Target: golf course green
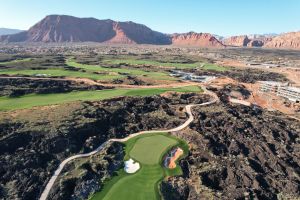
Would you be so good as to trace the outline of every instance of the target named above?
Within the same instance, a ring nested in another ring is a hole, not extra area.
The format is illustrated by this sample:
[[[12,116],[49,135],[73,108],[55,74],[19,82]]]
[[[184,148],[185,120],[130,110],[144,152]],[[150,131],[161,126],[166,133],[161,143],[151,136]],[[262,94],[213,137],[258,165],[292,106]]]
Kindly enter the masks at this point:
[[[122,169],[118,171],[118,175],[115,176],[105,184],[103,189],[93,195],[90,199],[95,200],[134,200],[142,200],[140,199],[155,200],[160,199],[159,186],[164,177],[172,175],[173,176],[183,174],[179,165],[174,169],[167,169],[162,164],[164,155],[173,147],[177,146],[183,149],[184,153],[182,157],[187,155],[188,151],[188,145],[183,141],[167,133],[150,133],[148,134],[140,135],[130,139],[125,142],[125,154],[124,160],[132,159],[139,163],[141,167],[135,174],[128,174]]]

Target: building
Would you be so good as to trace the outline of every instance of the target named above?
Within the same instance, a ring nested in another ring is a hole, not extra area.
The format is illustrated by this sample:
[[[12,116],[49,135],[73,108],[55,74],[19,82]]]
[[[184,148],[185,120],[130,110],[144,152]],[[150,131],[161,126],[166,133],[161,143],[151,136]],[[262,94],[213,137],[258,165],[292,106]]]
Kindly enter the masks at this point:
[[[260,81],[260,86],[259,90],[263,92],[269,92],[267,93],[277,94],[279,87],[289,86],[288,85],[288,83],[284,83],[272,81]]]
[[[194,75],[193,73],[185,72],[177,70],[171,70],[170,76],[177,77],[181,78],[183,80],[187,80],[197,82],[207,82],[212,80],[216,78],[215,76],[207,76],[203,75],[203,76]]]
[[[193,75],[192,77],[191,75],[191,80],[197,82],[207,82],[212,80],[216,78],[215,76],[204,76],[206,75],[201,76],[197,76]]]
[[[290,101],[299,103],[300,101],[300,88],[292,87],[279,87],[277,94],[279,96],[286,98],[288,98]]]
[[[275,95],[289,99],[291,101],[296,102],[300,102],[300,88],[292,87],[287,83],[284,83],[272,81],[259,81],[260,85],[259,90],[262,92],[270,93]]]

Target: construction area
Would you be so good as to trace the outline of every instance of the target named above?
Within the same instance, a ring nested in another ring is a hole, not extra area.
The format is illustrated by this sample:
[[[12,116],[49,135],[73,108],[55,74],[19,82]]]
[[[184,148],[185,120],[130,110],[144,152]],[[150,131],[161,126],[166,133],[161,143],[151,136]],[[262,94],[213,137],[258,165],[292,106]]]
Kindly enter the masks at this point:
[[[270,81],[260,81],[260,86],[259,91],[269,93],[271,93],[281,97],[283,97],[291,101],[292,102],[299,103],[300,101],[300,88],[294,87],[289,86],[289,83],[285,83]]]

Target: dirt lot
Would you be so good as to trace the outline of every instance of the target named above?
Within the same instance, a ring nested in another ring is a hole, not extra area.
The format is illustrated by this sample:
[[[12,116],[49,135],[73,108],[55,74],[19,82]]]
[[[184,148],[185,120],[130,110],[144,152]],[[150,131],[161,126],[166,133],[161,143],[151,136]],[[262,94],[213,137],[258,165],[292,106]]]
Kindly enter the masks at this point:
[[[231,84],[234,85],[242,85],[252,94],[245,100],[250,103],[256,105],[271,111],[276,110],[288,115],[298,118],[300,118],[300,114],[299,112],[300,108],[300,104],[294,104],[287,100],[281,97],[274,95],[266,93],[263,93],[259,91],[259,83],[242,83],[227,77],[221,77],[223,78],[218,78],[212,81],[209,85],[220,89],[227,85]]]

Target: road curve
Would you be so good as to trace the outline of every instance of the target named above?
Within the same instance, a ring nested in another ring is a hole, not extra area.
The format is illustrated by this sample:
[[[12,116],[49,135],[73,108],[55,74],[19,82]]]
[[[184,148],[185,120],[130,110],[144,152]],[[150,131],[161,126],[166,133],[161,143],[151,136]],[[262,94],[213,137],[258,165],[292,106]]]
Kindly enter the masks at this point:
[[[153,133],[170,132],[174,132],[179,131],[187,127],[194,119],[194,117],[192,113],[192,107],[197,106],[204,106],[208,105],[213,104],[219,101],[219,100],[215,94],[208,91],[207,91],[205,87],[203,87],[205,93],[206,93],[212,96],[214,100],[205,103],[199,104],[190,104],[186,106],[185,107],[187,115],[188,113],[189,118],[181,125],[172,129],[166,130],[157,130],[143,131],[132,134],[124,138],[120,139],[110,139],[99,146],[98,148],[91,152],[83,154],[78,154],[70,157],[61,162],[61,163],[47,184],[43,192],[40,197],[40,200],[46,200],[52,187],[53,187],[55,181],[65,165],[72,160],[79,158],[88,157],[94,154],[95,154],[104,148],[108,143],[113,142],[124,142],[132,138],[142,134]]]

